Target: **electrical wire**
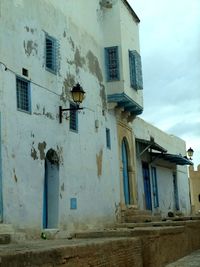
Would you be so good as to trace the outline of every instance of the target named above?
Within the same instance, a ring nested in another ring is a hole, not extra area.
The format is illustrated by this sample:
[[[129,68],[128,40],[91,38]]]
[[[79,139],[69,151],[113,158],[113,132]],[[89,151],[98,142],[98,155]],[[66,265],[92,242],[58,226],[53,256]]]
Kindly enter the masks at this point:
[[[60,97],[60,95],[44,86],[43,86],[38,83],[37,83],[34,81],[30,79],[27,79],[29,82],[43,89],[44,89],[53,94],[55,94],[55,95]],[[7,71],[9,71],[15,75],[20,76],[22,75],[20,75],[14,71],[10,68],[6,66],[6,64],[0,61],[0,64],[4,66],[4,70]]]

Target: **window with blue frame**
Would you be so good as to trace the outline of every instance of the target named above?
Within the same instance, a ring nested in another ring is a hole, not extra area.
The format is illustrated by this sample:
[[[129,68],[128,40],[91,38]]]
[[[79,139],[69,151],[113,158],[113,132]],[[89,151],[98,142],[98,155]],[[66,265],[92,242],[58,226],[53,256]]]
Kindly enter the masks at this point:
[[[130,51],[129,49],[129,60],[130,78],[130,84],[133,89],[138,90],[142,90],[143,88],[143,84],[142,69],[141,58],[139,53],[135,50]]]
[[[31,106],[30,91],[30,82],[22,78],[18,77],[16,77],[16,87],[17,105],[17,109],[21,111],[29,112],[30,114],[31,110]]]
[[[76,105],[72,103],[70,103],[70,109],[74,109],[75,110],[70,110],[70,123],[69,121],[70,130],[77,132],[78,132],[78,112],[76,109],[75,111]]]
[[[120,80],[119,63],[119,57],[118,46],[113,46],[115,47],[109,47],[105,48],[105,55],[106,71],[107,81],[115,81]]]
[[[46,69],[51,72],[55,74],[57,73],[58,69],[58,56],[59,46],[58,41],[54,38],[46,34],[45,43],[45,59]]]
[[[159,203],[158,192],[157,180],[157,176],[156,167],[151,167],[152,181],[153,196],[154,208],[155,208],[159,207]]]
[[[110,133],[110,129],[106,128],[106,144],[107,148],[111,149],[111,142]]]

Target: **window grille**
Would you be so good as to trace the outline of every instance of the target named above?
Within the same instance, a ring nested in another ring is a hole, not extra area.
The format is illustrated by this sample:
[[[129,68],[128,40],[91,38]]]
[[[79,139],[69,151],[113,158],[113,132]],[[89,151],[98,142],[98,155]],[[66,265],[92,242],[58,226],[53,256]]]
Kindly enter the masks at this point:
[[[106,66],[107,80],[110,81],[115,81],[120,79],[119,70],[119,60],[118,47],[116,46],[114,47],[109,47],[105,48],[105,56]]]
[[[30,106],[30,83],[27,81],[18,77],[16,79],[16,85],[17,103],[17,108],[20,110],[24,111],[29,112],[31,111]]]
[[[129,51],[129,61],[130,77],[130,81],[131,87],[137,90],[139,90],[143,89],[143,85],[142,70],[141,58],[137,51],[135,50],[131,51]]]
[[[58,70],[58,61],[59,49],[59,45],[58,41],[54,38],[47,35],[46,36],[46,55],[46,68],[47,70],[56,74]]]
[[[76,110],[71,110],[70,113],[70,121],[69,126],[70,124],[70,130],[78,132],[78,111]],[[74,104],[70,103],[70,109],[72,109],[76,107],[76,105]]]
[[[110,133],[110,129],[106,128],[106,144],[107,148],[111,149],[111,142]]]

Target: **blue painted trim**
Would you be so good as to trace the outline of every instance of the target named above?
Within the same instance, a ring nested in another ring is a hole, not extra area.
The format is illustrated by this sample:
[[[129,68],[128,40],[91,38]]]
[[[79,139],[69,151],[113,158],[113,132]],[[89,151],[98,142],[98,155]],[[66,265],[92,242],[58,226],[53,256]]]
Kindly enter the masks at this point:
[[[124,93],[119,93],[121,94],[115,94],[109,95],[107,96],[108,102],[114,102],[118,103],[119,108],[120,107],[124,107],[125,111],[129,111],[130,112],[134,115],[138,115],[142,113],[143,112],[143,108],[128,96]]]
[[[72,210],[76,210],[77,208],[77,198],[71,198],[70,201],[70,209]]]
[[[0,221],[4,220],[3,219],[3,197],[2,193],[3,195],[2,184],[2,141],[1,128],[2,130],[1,123],[1,111],[0,114]]]
[[[121,147],[122,151],[121,150],[122,154],[122,158],[123,172],[123,184],[124,192],[125,204],[128,205],[130,204],[130,186],[129,182],[128,165],[128,160],[127,149],[125,140],[123,140],[122,143],[122,149]]]

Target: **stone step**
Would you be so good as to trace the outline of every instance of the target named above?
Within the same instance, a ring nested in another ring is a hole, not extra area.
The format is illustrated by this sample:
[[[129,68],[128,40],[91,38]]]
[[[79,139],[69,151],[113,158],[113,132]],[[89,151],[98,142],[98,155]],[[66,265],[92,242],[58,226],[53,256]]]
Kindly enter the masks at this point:
[[[124,218],[123,222],[130,223],[150,222],[161,221],[161,216],[145,215],[126,215]]]
[[[73,238],[80,239],[84,239],[103,238],[110,238],[129,237],[136,237],[145,235],[149,235],[153,234],[156,235],[160,233],[175,233],[180,232],[182,233],[184,229],[184,225],[176,226],[165,226],[153,227],[149,225],[148,227],[136,227],[132,229],[124,228],[112,229],[94,230],[74,233]]]
[[[150,216],[152,215],[152,211],[148,210],[142,210],[131,208],[127,208],[126,210],[122,211],[122,215],[126,216],[133,215],[146,215]]]
[[[186,222],[184,221],[173,221],[169,220],[167,221],[163,221],[147,222],[131,223],[118,223],[113,226],[116,228],[124,228],[131,229],[140,227],[144,228],[145,227],[158,227],[175,226],[182,226],[186,224]]]

